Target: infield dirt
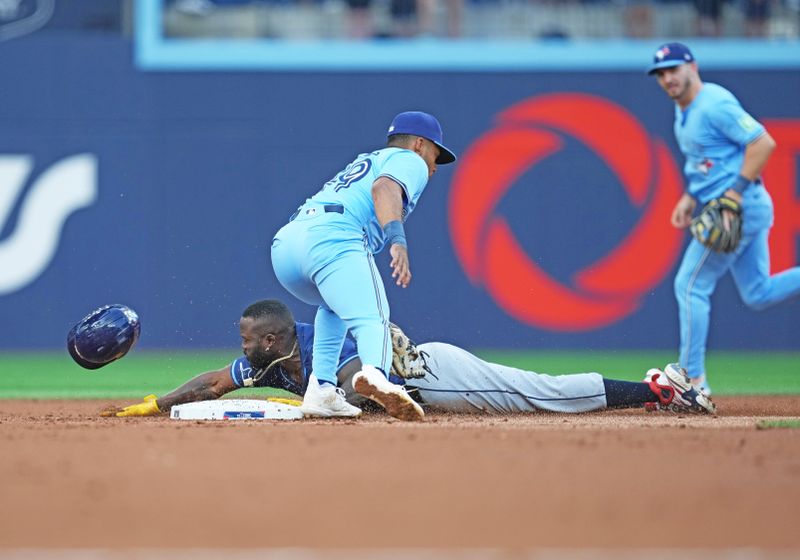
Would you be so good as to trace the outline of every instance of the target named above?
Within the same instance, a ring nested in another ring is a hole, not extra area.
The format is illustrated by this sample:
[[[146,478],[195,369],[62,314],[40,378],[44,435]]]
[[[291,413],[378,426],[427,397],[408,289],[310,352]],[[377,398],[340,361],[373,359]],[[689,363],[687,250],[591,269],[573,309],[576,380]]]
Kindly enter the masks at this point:
[[[759,419],[800,417],[800,396],[717,398],[719,417],[686,416],[630,410],[573,415],[479,416],[430,414],[424,423],[402,423],[377,413],[358,420],[181,422],[167,418],[109,419],[95,416],[110,401],[0,401],[0,549],[41,548],[246,548],[269,547],[364,548],[400,547],[467,548],[738,548],[800,550],[800,429],[756,429]]]

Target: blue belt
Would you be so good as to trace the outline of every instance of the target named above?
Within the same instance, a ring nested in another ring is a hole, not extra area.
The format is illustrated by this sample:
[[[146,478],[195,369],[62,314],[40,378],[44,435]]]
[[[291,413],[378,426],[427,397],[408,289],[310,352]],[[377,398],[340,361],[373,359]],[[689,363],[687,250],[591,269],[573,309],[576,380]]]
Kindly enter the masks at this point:
[[[341,214],[345,213],[344,212],[344,206],[341,204],[326,204],[322,206],[323,212],[333,212]],[[294,220],[299,214],[302,208],[299,208],[289,219],[290,222]]]

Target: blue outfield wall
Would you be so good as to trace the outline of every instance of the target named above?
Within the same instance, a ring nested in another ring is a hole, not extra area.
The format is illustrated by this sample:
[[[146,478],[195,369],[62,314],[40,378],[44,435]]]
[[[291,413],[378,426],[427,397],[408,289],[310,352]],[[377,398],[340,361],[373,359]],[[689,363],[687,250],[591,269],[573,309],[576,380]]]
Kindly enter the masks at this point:
[[[376,257],[385,275],[393,317],[417,340],[439,339],[474,348],[676,348],[678,327],[672,282],[685,237],[664,226],[681,187],[676,174],[682,163],[672,135],[672,106],[655,83],[639,70],[576,71],[350,72],[141,71],[134,64],[134,46],[116,37],[49,36],[0,43],[0,349],[60,348],[71,325],[96,306],[117,302],[131,305],[143,318],[142,348],[238,347],[238,314],[253,300],[270,297],[290,298],[275,279],[267,256],[272,235],[298,206],[356,154],[382,145],[389,120],[400,110],[419,109],[437,114],[444,126],[446,143],[462,157],[456,165],[440,167],[407,225],[414,281],[406,291],[390,283],[387,255]],[[800,349],[800,301],[757,313],[744,308],[729,277],[715,294],[711,343],[714,348]],[[754,115],[796,134],[800,120],[800,75],[796,68],[708,70],[703,77],[730,87]],[[781,214],[780,268],[798,262],[799,204]],[[798,146],[783,145],[788,155],[773,176],[782,201],[797,202]],[[311,321],[314,309],[296,302],[297,318]]]

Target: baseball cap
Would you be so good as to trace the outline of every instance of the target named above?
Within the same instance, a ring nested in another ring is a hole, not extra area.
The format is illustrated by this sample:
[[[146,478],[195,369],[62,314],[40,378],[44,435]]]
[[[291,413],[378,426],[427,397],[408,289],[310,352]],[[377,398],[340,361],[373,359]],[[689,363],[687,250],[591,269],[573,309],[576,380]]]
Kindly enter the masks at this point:
[[[402,134],[409,134],[422,137],[429,140],[439,147],[440,153],[436,161],[437,164],[445,164],[454,162],[456,159],[456,155],[442,144],[443,135],[441,125],[435,117],[427,113],[416,111],[406,111],[395,116],[388,130],[387,136]]]
[[[659,69],[672,67],[695,61],[695,59],[689,48],[684,44],[677,42],[672,42],[661,45],[655,52],[653,58],[653,63],[647,68],[647,74],[650,75]]]

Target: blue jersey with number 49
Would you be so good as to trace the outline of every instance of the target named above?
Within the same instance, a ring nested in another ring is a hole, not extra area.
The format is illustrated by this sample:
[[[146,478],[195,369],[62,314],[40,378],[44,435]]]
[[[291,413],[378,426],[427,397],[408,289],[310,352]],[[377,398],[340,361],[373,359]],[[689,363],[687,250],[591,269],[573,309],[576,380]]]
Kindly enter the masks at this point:
[[[428,181],[428,168],[421,156],[408,149],[392,147],[361,154],[343,170],[326,183],[320,191],[308,200],[323,204],[342,204],[345,209],[345,215],[354,219],[367,235],[370,250],[375,254],[382,249],[386,241],[384,233],[375,215],[375,210],[372,194],[372,184],[380,177],[388,177],[397,183],[403,190],[403,221],[412,212]]]
[[[685,110],[676,105],[674,132],[680,148],[685,157],[684,173],[687,180],[687,191],[703,204],[720,196],[733,185],[741,170],[746,146],[765,132],[764,127],[746,112],[732,93],[719,85],[706,82],[698,94]]]

